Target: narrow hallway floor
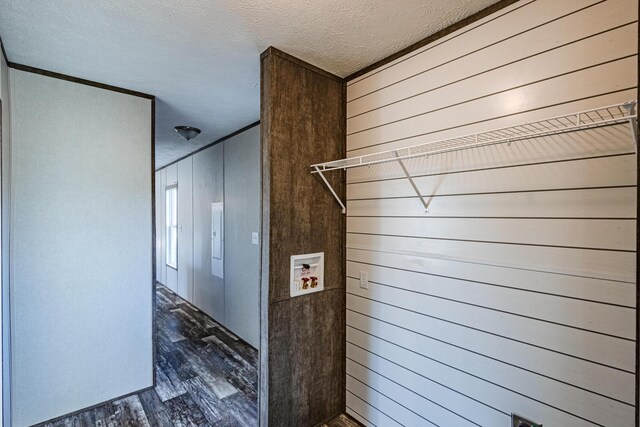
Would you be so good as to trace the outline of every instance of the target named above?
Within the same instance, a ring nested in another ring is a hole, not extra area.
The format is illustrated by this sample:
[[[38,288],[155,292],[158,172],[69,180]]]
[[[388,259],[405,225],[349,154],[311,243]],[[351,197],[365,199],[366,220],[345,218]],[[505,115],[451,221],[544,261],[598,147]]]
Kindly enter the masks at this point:
[[[122,426],[163,427],[188,427],[201,426],[224,427],[254,427],[258,425],[257,408],[258,352],[199,310],[158,283],[156,294],[156,347],[156,388],[121,399],[112,401],[81,413],[44,425],[48,427],[75,426],[118,427]]]

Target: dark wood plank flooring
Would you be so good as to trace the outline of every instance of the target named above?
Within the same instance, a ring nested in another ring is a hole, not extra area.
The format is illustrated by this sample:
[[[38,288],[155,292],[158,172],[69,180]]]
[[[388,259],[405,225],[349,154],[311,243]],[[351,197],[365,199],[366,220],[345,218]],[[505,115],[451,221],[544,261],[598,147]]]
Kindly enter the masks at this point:
[[[131,426],[156,427],[197,427],[201,426],[224,427],[253,427],[258,425],[257,416],[258,352],[195,307],[174,294],[165,287],[158,284],[156,293],[157,309],[157,333],[156,388],[118,400],[115,400],[78,414],[46,424],[47,427],[77,427],[86,426],[109,427]]]
[[[323,427],[360,427],[363,425],[358,422],[350,417],[346,415],[342,414],[322,426]]]

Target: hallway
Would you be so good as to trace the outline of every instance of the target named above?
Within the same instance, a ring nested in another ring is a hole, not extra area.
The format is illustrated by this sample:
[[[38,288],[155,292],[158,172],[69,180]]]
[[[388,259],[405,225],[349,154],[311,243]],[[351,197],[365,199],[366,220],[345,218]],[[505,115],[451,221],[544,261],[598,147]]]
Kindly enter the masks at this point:
[[[242,426],[253,427],[257,425],[257,378],[258,352],[206,315],[158,283],[156,293],[157,334],[156,387],[152,389],[119,400],[115,400],[81,413],[46,424],[47,427],[60,426],[147,426],[151,427],[188,426]]]

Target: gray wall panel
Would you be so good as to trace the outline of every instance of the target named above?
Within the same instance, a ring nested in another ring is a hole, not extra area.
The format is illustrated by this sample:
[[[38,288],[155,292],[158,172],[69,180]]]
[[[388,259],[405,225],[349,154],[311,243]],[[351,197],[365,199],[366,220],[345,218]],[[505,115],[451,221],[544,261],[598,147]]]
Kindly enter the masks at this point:
[[[191,302],[193,301],[193,226],[192,203],[193,196],[192,183],[192,157],[190,157],[177,163],[178,185],[178,270],[177,293],[183,298]]]
[[[259,344],[259,282],[260,260],[259,245],[252,244],[252,232],[259,232],[261,215],[260,206],[260,128],[257,126],[224,142],[225,181],[224,185],[225,217],[225,324],[239,336],[257,348]]]
[[[166,284],[166,271],[164,247],[164,233],[165,223],[164,202],[165,173],[164,169],[156,172],[156,255],[156,280],[162,284]]]
[[[221,143],[193,155],[193,203],[194,251],[194,280],[193,303],[218,321],[223,322],[225,317],[224,302],[224,279],[211,275],[211,204],[215,202],[222,202],[224,195],[224,173],[223,169],[224,157],[224,149]]]
[[[0,406],[2,410],[2,418],[4,425],[10,425],[10,395],[9,391],[10,377],[10,344],[9,340],[10,335],[9,280],[9,222],[10,206],[9,202],[10,192],[10,99],[9,92],[9,71],[4,57],[0,54],[0,98],[2,102],[1,158],[2,162],[2,198],[1,202],[2,220],[1,229],[2,241],[1,245],[2,261],[2,304],[1,308],[2,330],[2,377],[3,391]]]
[[[10,75],[12,99],[12,215],[11,266],[13,427],[31,425],[151,386],[153,381],[152,316],[152,243],[151,111],[150,100],[24,72],[12,70]]]

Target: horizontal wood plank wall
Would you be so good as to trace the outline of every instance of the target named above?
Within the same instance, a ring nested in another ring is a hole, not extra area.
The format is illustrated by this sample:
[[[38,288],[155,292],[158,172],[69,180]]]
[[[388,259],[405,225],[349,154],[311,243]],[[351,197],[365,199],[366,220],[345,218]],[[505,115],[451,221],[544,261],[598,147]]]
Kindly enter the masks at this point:
[[[427,213],[397,165],[391,163],[352,170],[347,174],[347,267],[346,398],[347,412],[367,426],[508,426],[511,411],[551,426],[635,426],[636,316],[636,156],[627,126],[612,127],[410,160],[406,162],[430,208]],[[418,144],[635,99],[637,94],[638,8],[636,0],[523,0],[347,82],[347,156],[354,156]],[[368,273],[369,289],[359,288],[361,271]]]

